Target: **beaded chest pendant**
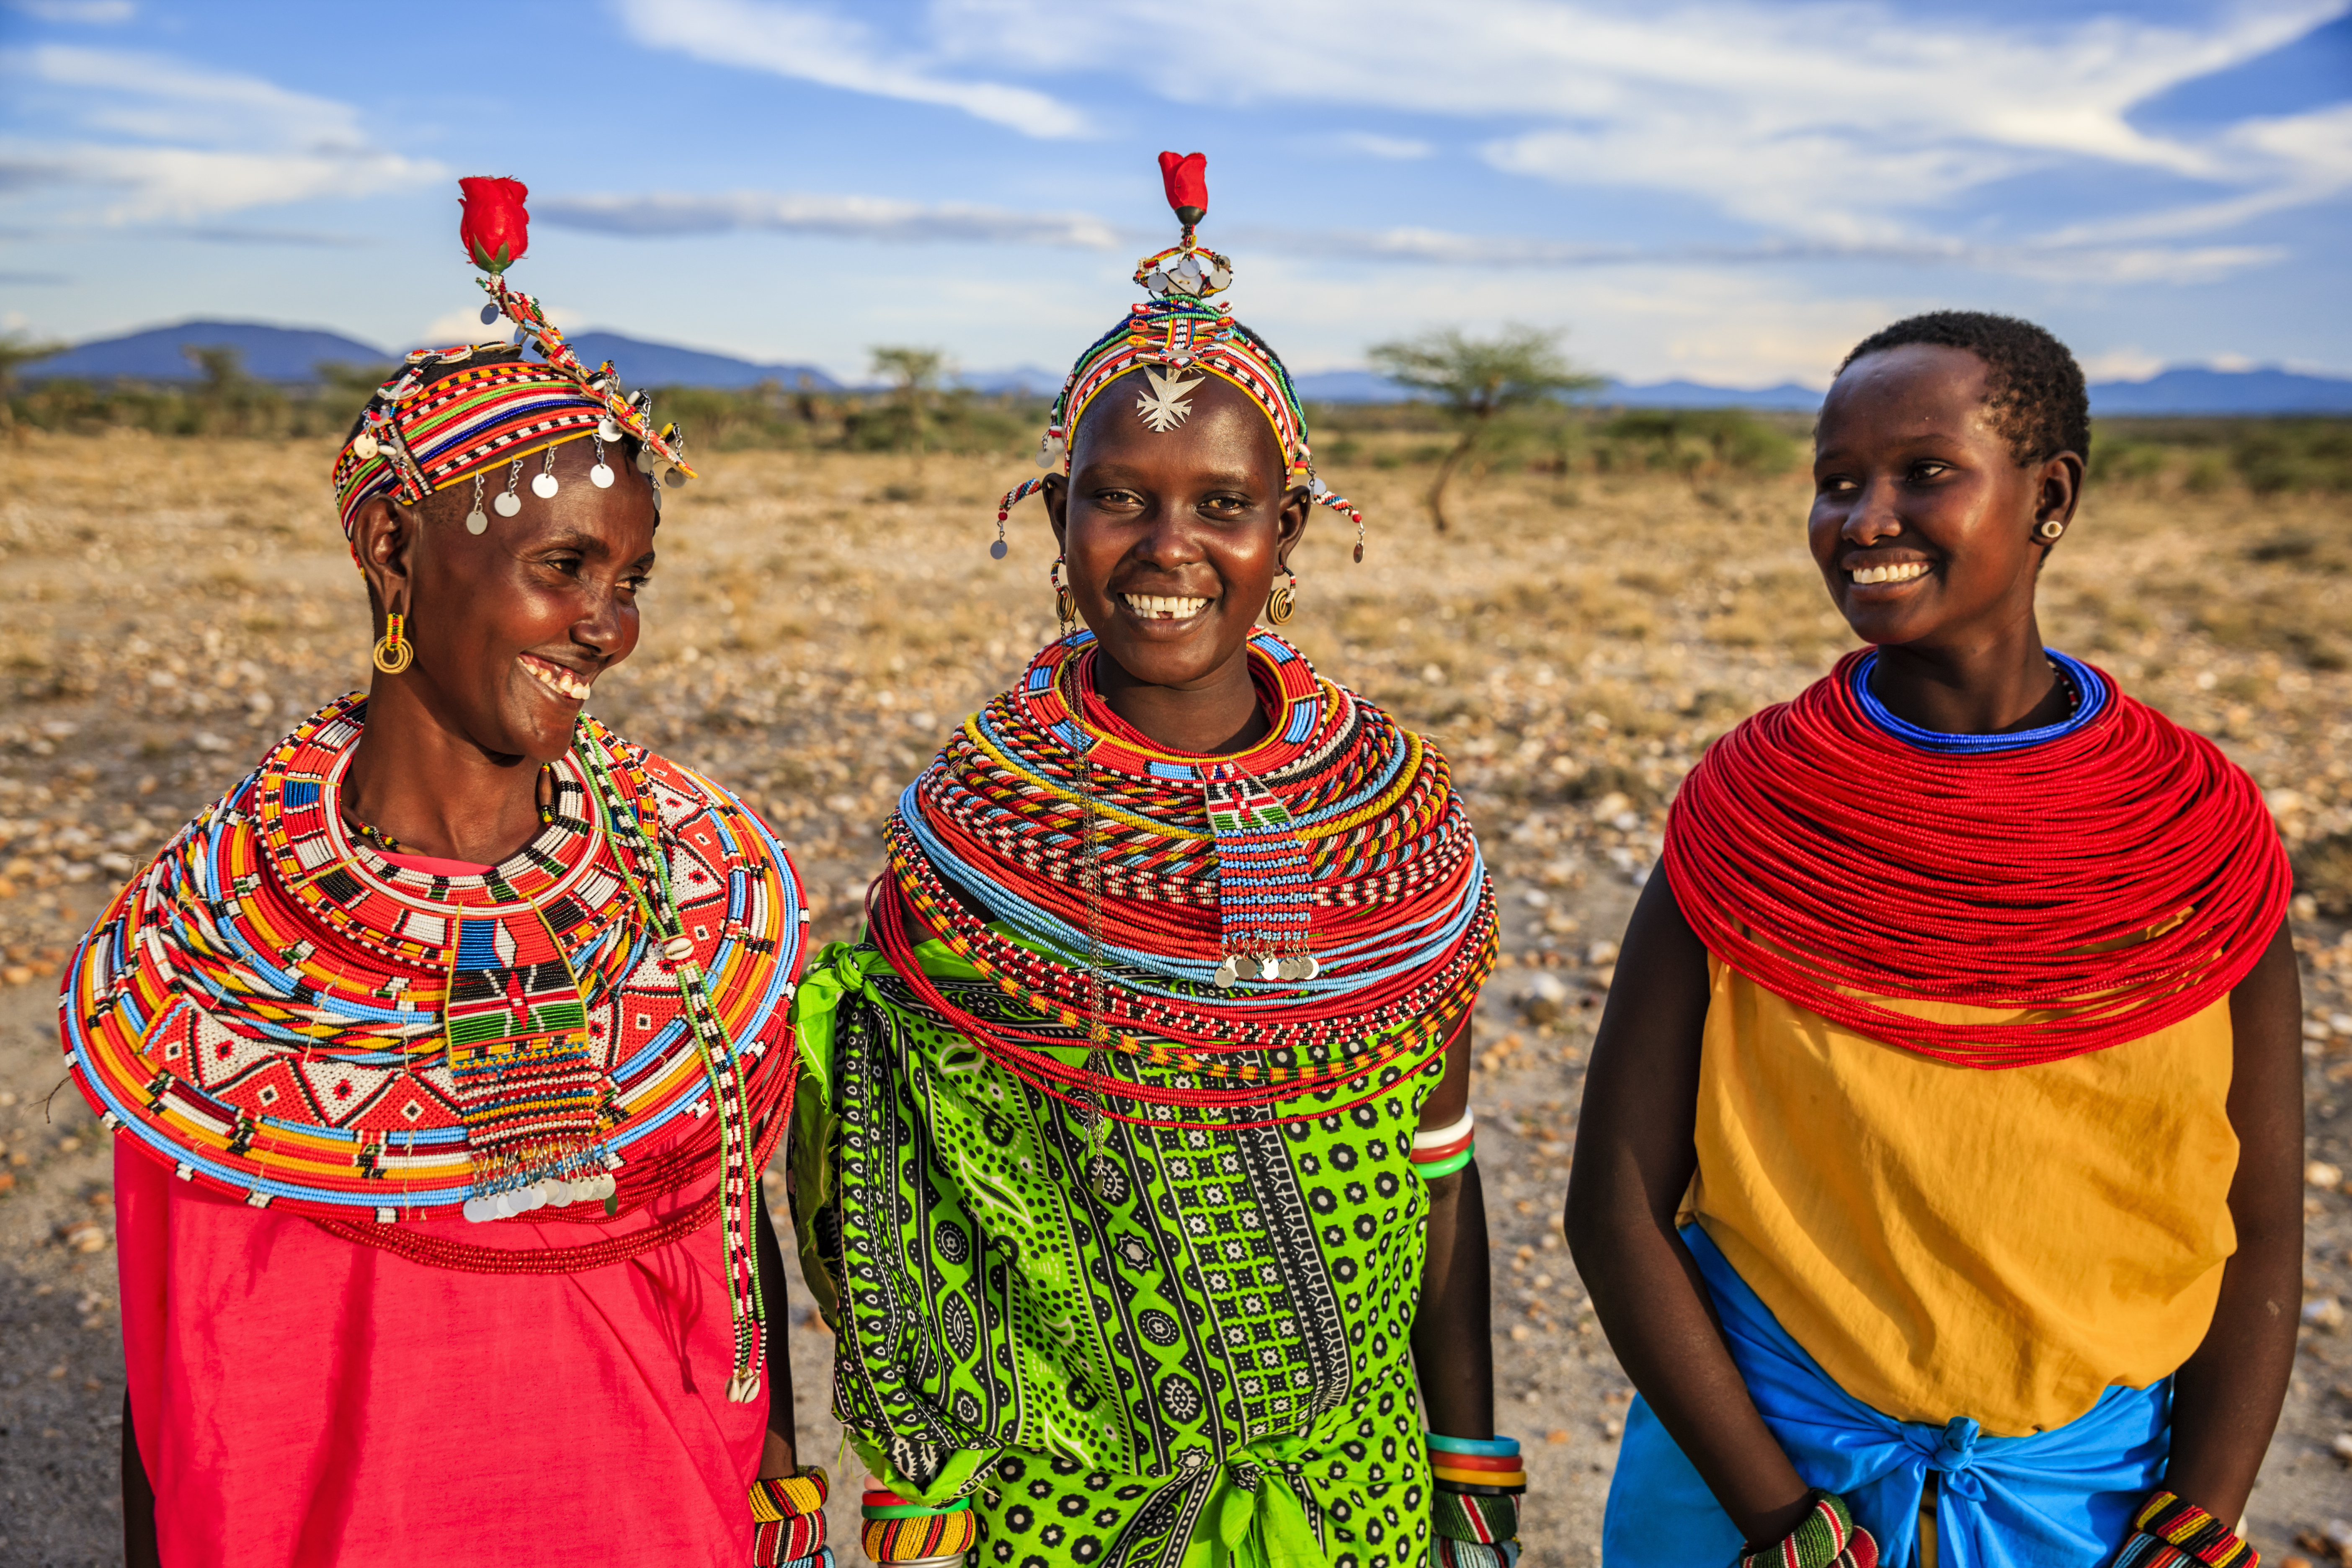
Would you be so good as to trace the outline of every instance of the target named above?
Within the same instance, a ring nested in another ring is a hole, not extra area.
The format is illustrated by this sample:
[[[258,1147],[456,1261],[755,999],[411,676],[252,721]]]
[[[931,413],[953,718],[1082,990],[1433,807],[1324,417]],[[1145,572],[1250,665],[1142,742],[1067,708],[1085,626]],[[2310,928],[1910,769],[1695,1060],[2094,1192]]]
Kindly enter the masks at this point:
[[[1251,769],[1235,761],[1191,757],[1158,751],[1125,726],[1087,686],[1079,657],[1034,667],[1027,692],[1034,718],[1077,754],[1112,770],[1135,772],[1171,782],[1198,780],[1213,845],[1221,949],[1213,983],[1229,991],[1246,981],[1290,983],[1316,979],[1322,966],[1308,950],[1315,879],[1308,848],[1288,807]],[[1252,638],[1253,664],[1264,696],[1274,700],[1280,731],[1254,758],[1256,766],[1279,768],[1303,752],[1322,721],[1323,692],[1308,664],[1289,645],[1261,630]],[[1094,641],[1089,632],[1068,638],[1067,647],[1088,651]],[[1075,721],[1073,707],[1086,712],[1088,722]]]
[[[1219,986],[1233,988],[1244,973],[1263,981],[1313,979],[1320,966],[1307,949],[1312,898],[1309,858],[1286,806],[1259,781],[1233,763],[1202,764],[1208,822],[1214,836],[1223,958],[1214,976]]]
[[[613,1183],[604,1166],[610,1154],[598,1139],[610,1082],[590,1053],[587,1002],[562,951],[535,905],[520,917],[459,919],[446,1015],[447,1059],[474,1158],[475,1183],[465,1210],[467,1219],[506,1217],[531,1206],[527,1191],[550,1203],[605,1196]]]

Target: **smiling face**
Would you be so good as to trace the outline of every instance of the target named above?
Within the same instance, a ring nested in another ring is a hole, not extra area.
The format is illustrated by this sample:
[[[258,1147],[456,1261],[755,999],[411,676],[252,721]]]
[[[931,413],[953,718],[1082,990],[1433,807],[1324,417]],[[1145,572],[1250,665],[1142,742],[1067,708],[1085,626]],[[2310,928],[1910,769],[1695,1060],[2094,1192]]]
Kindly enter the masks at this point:
[[[1079,611],[1107,656],[1138,682],[1183,691],[1232,679],[1250,632],[1304,527],[1308,503],[1305,491],[1287,488],[1286,460],[1266,416],[1229,382],[1198,373],[1190,389],[1168,393],[1138,370],[1119,378],[1096,396],[1076,434],[1071,475],[1047,477],[1043,491]],[[1190,403],[1179,420],[1172,403]],[[1163,370],[1161,383],[1184,382]]]
[[[1833,601],[1860,638],[1874,645],[1937,647],[1979,645],[2032,624],[2036,574],[2047,547],[2035,531],[2044,521],[2070,522],[2079,496],[2084,462],[2072,451],[2021,466],[1985,405],[1987,365],[1972,352],[1938,345],[1907,344],[1858,359],[1840,375],[1825,399],[1818,426],[1809,542]]]
[[[526,459],[518,514],[504,518],[487,503],[505,489],[505,467],[486,476],[486,531],[471,534],[462,521],[473,503],[470,479],[436,494],[416,509],[372,500],[357,520],[355,540],[378,605],[404,611],[415,658],[405,673],[376,679],[397,682],[443,726],[490,756],[546,762],[569,750],[575,719],[598,677],[630,656],[639,637],[637,595],[653,566],[656,510],[646,483],[619,446],[605,449],[615,480],[608,489],[593,484],[593,444],[582,438],[554,447],[558,494],[543,499],[530,489],[544,459]]]

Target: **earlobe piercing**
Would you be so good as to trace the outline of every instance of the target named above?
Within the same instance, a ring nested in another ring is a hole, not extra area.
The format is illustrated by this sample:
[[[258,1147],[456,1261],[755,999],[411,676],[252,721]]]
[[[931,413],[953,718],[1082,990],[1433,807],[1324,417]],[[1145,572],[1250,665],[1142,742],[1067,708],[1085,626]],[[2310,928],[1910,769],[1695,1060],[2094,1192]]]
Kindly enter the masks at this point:
[[[2056,542],[2065,531],[2066,524],[2061,521],[2053,518],[2045,520],[2037,525],[2035,531],[2037,537],[2046,543]]]

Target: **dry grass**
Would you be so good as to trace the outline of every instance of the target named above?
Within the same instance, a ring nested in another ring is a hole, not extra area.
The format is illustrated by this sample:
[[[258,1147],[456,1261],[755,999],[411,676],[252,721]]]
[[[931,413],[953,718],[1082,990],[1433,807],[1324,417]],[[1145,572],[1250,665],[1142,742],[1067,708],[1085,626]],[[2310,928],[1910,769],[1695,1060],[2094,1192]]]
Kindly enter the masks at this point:
[[[1572,1142],[1580,1064],[1632,888],[1654,858],[1664,803],[1699,750],[1743,714],[1801,688],[1850,644],[1802,551],[1803,479],[1496,476],[1465,489],[1456,533],[1433,536],[1416,504],[1428,473],[1387,447],[1332,476],[1370,517],[1367,563],[1351,565],[1345,525],[1320,515],[1297,560],[1302,603],[1289,631],[1323,669],[1434,736],[1453,759],[1502,887],[1508,968],[1490,990],[1480,1092],[1496,1253],[1507,1427],[1539,1440],[1531,1461],[1549,1520],[1530,1537],[1581,1561],[1625,1393],[1558,1244],[1553,1218]],[[0,462],[0,983],[47,985],[100,900],[166,835],[242,772],[292,719],[366,678],[364,601],[334,524],[325,444],[210,444],[121,435],[25,437]],[[949,724],[1007,683],[1052,626],[1048,534],[1034,500],[1013,518],[1010,560],[987,558],[994,497],[1030,470],[1015,463],[932,457],[918,486],[900,458],[741,451],[710,456],[707,478],[673,500],[638,658],[599,687],[595,708],[620,729],[738,787],[775,820],[811,883],[822,936],[845,933],[880,854],[876,826]],[[2335,877],[2352,819],[2352,503],[2179,487],[2097,489],[2046,574],[2042,622],[2050,641],[2110,668],[2134,693],[2221,742],[2266,786],[2285,837]],[[2305,921],[2315,1156],[2350,1165],[2332,1116],[2352,1074],[2352,950],[2335,923]],[[2346,1200],[2315,1194],[2311,1290],[2345,1292]],[[2325,1393],[2343,1372],[2301,1380],[2280,1453],[2352,1417]],[[67,1171],[67,1155],[3,1111],[0,1136]],[[1538,967],[1561,983],[1515,1016]]]

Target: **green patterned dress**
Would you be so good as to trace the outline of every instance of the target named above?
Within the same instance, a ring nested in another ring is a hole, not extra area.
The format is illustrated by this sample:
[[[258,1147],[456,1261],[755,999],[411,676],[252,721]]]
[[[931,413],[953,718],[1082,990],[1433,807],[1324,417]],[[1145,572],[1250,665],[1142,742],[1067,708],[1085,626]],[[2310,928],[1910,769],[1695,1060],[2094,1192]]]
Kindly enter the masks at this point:
[[[806,1274],[837,1340],[835,1405],[868,1467],[903,1495],[934,1504],[967,1495],[979,1520],[978,1563],[1034,1568],[1098,1563],[1127,1568],[1420,1568],[1428,1541],[1428,1482],[1409,1338],[1423,1277],[1426,1189],[1408,1158],[1421,1108],[1444,1067],[1395,1068],[1284,1109],[1330,1113],[1286,1126],[1202,1131],[1100,1121],[1026,1085],[929,1016],[873,946],[835,944],[817,955],[795,1003],[802,1073],[793,1140],[793,1206]],[[1051,1032],[940,942],[918,949],[926,973],[973,1016]]]

